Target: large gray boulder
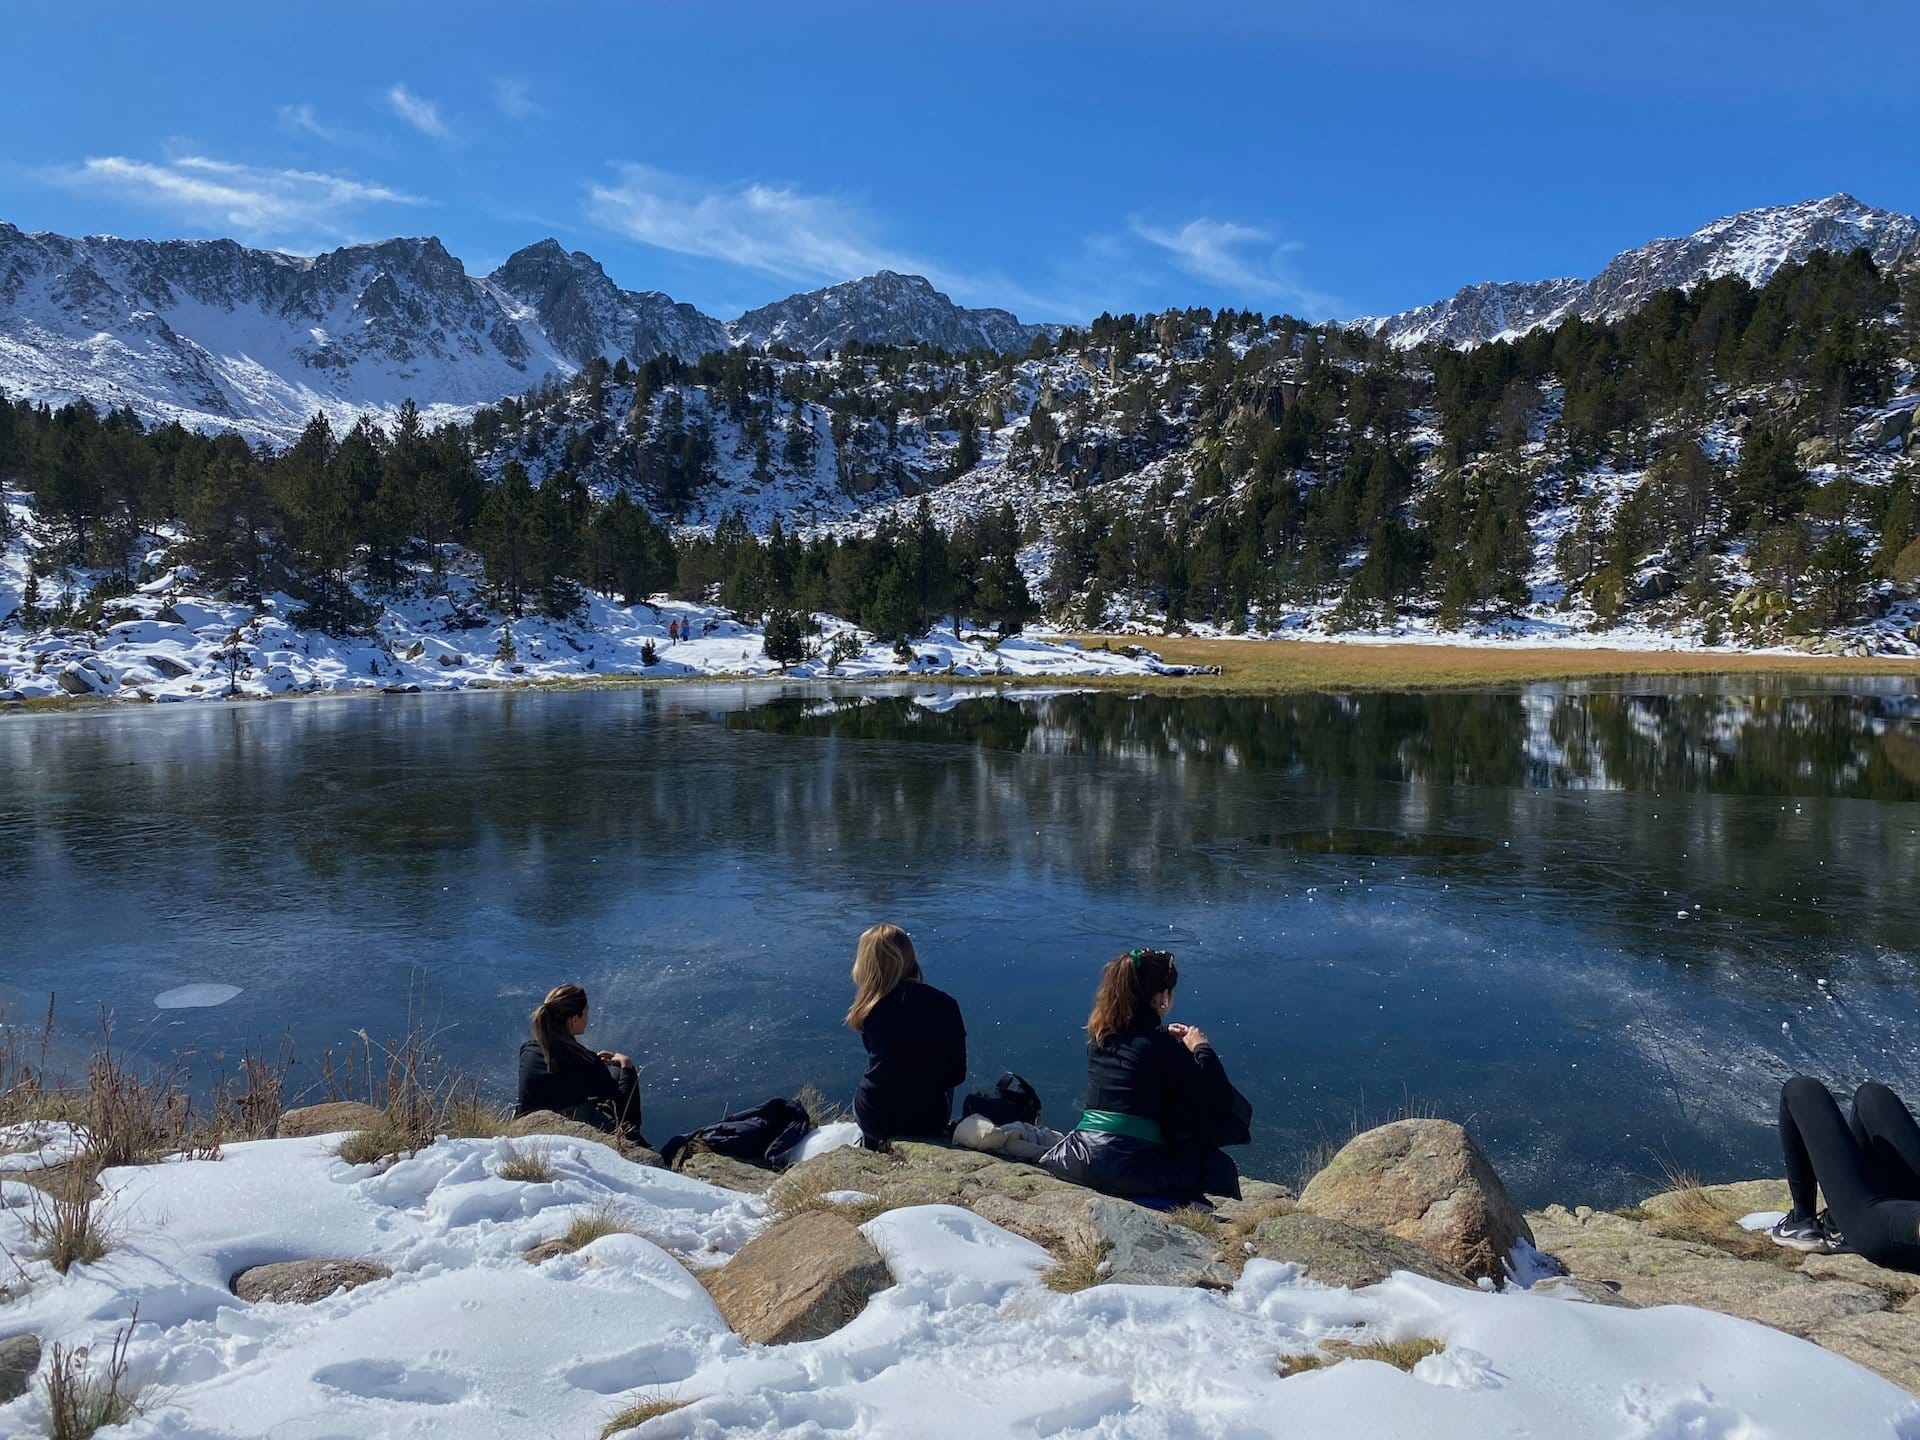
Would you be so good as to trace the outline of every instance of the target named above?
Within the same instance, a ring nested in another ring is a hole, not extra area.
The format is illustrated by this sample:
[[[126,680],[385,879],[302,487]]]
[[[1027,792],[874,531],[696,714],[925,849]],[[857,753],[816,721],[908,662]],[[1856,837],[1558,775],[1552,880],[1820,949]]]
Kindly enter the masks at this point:
[[[41,1341],[31,1333],[0,1339],[0,1405],[5,1405],[25,1394],[31,1386],[33,1376],[40,1362],[42,1351]]]
[[[1379,1283],[1400,1270],[1464,1288],[1473,1288],[1472,1280],[1422,1246],[1387,1233],[1304,1212],[1295,1212],[1261,1222],[1245,1241],[1249,1256],[1301,1265],[1308,1278],[1323,1284],[1356,1289]]]
[[[1422,1246],[1471,1278],[1505,1279],[1508,1258],[1517,1242],[1534,1238],[1482,1150],[1462,1126],[1442,1119],[1408,1119],[1377,1127],[1350,1140],[1301,1192],[1298,1206],[1309,1213],[1397,1236]]]
[[[250,1303],[312,1304],[336,1294],[392,1276],[390,1267],[360,1259],[315,1259],[256,1266],[235,1274],[230,1287],[237,1297]]]
[[[768,1345],[821,1338],[841,1328],[861,1312],[872,1295],[893,1283],[884,1260],[850,1221],[823,1211],[812,1209],[774,1225],[746,1245],[725,1266],[698,1274],[724,1318],[744,1339]]]

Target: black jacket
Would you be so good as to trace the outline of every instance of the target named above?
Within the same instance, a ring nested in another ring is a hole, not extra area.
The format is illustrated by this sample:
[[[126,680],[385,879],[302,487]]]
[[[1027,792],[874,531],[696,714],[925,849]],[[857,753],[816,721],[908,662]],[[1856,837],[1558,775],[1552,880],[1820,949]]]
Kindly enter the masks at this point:
[[[1157,1142],[1101,1131],[1072,1130],[1036,1163],[1060,1178],[1121,1197],[1154,1197],[1173,1203],[1209,1195],[1239,1197],[1237,1168],[1220,1147],[1250,1141],[1251,1106],[1232,1085],[1210,1045],[1191,1052],[1149,1012],[1140,1013],[1129,1028],[1100,1045],[1089,1045],[1089,1086],[1086,1109],[1118,1112],[1158,1122],[1164,1138]]]
[[[629,1067],[612,1067],[582,1046],[557,1050],[551,1070],[538,1044],[530,1040],[520,1046],[516,1117],[543,1110],[567,1115],[595,1101],[603,1101],[613,1108],[605,1128],[611,1128],[613,1115],[618,1114],[636,1129],[640,1123],[636,1072]]]
[[[1237,1094],[1210,1044],[1191,1052],[1149,1012],[1141,1012],[1127,1029],[1088,1049],[1089,1083],[1085,1109],[1112,1111],[1158,1122],[1167,1142],[1184,1138],[1204,1139],[1210,1145],[1247,1143],[1243,1117],[1237,1139],[1232,1137]]]
[[[868,1016],[861,1034],[870,1061],[854,1097],[854,1113],[865,1135],[875,1140],[945,1133],[951,1121],[952,1093],[966,1078],[966,1032],[958,1005],[949,995],[923,982],[907,981],[880,999]]]

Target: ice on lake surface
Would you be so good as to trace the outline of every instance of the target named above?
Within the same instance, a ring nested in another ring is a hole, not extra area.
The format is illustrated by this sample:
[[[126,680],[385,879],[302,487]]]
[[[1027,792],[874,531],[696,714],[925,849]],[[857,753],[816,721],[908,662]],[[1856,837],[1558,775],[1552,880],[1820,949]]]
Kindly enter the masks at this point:
[[[1913,1017],[1920,930],[1920,742],[1907,689],[1742,681],[1541,687],[1456,693],[1242,697],[721,685],[568,693],[497,693],[18,716],[0,722],[0,880],[7,887],[9,1016],[34,1019],[57,991],[61,1026],[82,1039],[107,1005],[121,1040],[158,1059],[185,1053],[211,1076],[247,1043],[294,1042],[293,1094],[318,1087],[323,1059],[424,1026],[437,1049],[507,1098],[528,1012],[551,984],[574,979],[593,995],[593,1040],[641,1062],[649,1134],[663,1136],[810,1081],[845,1102],[864,1058],[843,1022],[854,937],[881,917],[911,930],[929,974],[965,1007],[975,1087],[1010,1067],[1036,1083],[1056,1124],[1076,1117],[1084,1089],[1083,1026],[1094,972],[1107,956],[1145,942],[1176,950],[1184,974],[1174,1017],[1203,1025],[1258,1113],[1244,1169],[1290,1181],[1316,1145],[1415,1108],[1471,1125],[1522,1199],[1625,1203],[1655,1187],[1668,1164],[1714,1178],[1778,1171],[1771,1119],[1780,1079],[1802,1069],[1849,1089],[1870,1074],[1920,1092]],[[239,992],[212,1008],[156,1009],[157,1000],[219,984]]]
[[[202,983],[175,987],[155,996],[154,1007],[163,1010],[209,1008],[225,1004],[242,994],[242,987],[215,983]]]

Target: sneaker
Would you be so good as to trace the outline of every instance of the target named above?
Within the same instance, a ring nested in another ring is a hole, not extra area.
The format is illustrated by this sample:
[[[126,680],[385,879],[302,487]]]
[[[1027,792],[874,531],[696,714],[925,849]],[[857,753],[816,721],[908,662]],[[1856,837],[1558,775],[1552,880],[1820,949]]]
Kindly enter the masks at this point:
[[[1838,1231],[1832,1227],[1824,1212],[1821,1216],[1806,1218],[1790,1213],[1774,1224],[1768,1232],[1774,1243],[1801,1253],[1818,1254],[1833,1253],[1834,1243],[1838,1238]]]
[[[1834,1219],[1830,1209],[1822,1209],[1817,1218],[1827,1241],[1828,1247],[1827,1253],[1838,1254],[1850,1254],[1854,1253]]]

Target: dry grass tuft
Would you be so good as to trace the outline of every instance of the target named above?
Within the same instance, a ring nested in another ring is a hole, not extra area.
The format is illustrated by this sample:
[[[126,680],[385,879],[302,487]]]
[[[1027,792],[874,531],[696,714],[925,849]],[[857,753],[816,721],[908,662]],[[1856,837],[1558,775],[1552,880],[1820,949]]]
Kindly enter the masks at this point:
[[[140,1385],[128,1380],[127,1349],[137,1317],[137,1308],[126,1327],[117,1332],[103,1368],[97,1371],[90,1366],[90,1347],[67,1348],[57,1343],[52,1347],[50,1364],[43,1381],[47,1403],[50,1440],[87,1440],[103,1428],[122,1425],[140,1413]]]
[[[1176,1208],[1165,1213],[1165,1218],[1172,1223],[1196,1232],[1211,1239],[1218,1239],[1222,1233],[1223,1223],[1215,1212],[1203,1206],[1188,1204]]]
[[[1349,1359],[1372,1360],[1388,1364],[1409,1373],[1421,1359],[1444,1352],[1445,1342],[1420,1336],[1412,1339],[1359,1341],[1331,1340],[1322,1342],[1318,1349],[1282,1358],[1277,1368],[1282,1378],[1329,1367]]]
[[[524,1148],[508,1143],[501,1147],[502,1158],[496,1170],[497,1177],[506,1180],[529,1183],[550,1183],[556,1176],[549,1151],[546,1146],[535,1144]]]
[[[818,1128],[847,1118],[847,1112],[844,1106],[830,1099],[813,1083],[809,1082],[800,1088],[794,1097],[807,1112],[811,1123]]]
[[[26,1217],[26,1231],[32,1243],[31,1256],[47,1261],[58,1274],[65,1276],[73,1265],[96,1263],[115,1247],[116,1235],[97,1208],[98,1193],[93,1185],[69,1188],[65,1193],[53,1194],[36,1191]]]
[[[1078,1246],[1070,1250],[1052,1266],[1041,1273],[1041,1283],[1050,1290],[1064,1294],[1076,1293],[1099,1283],[1102,1277],[1102,1269],[1110,1247],[1106,1241],[1098,1241],[1093,1244]]]
[[[826,1174],[816,1171],[800,1170],[783,1176],[772,1185],[767,1193],[770,1220],[779,1223],[810,1211],[822,1211],[840,1216],[855,1224],[861,1224],[888,1210],[908,1204],[924,1203],[918,1200],[874,1198],[857,1202],[832,1198],[838,1191]]]
[[[510,1106],[493,1104],[482,1099],[476,1086],[463,1083],[452,1086],[440,1109],[437,1131],[452,1138],[490,1138],[504,1136],[509,1132],[514,1117]]]
[[[1774,1244],[1766,1234],[1745,1231],[1739,1224],[1745,1208],[1707,1193],[1696,1178],[1683,1174],[1669,1175],[1673,1184],[1657,1214],[1637,1206],[1632,1216],[1647,1232],[1661,1237],[1708,1246],[1741,1259],[1773,1263],[1795,1269],[1806,1257]]]
[[[683,1409],[692,1402],[663,1395],[658,1395],[636,1401],[626,1406],[609,1419],[601,1432],[601,1440],[609,1440],[616,1435],[639,1426],[651,1420]]]
[[[560,1240],[570,1254],[608,1235],[638,1233],[611,1204],[603,1204],[592,1209],[576,1213]]]

